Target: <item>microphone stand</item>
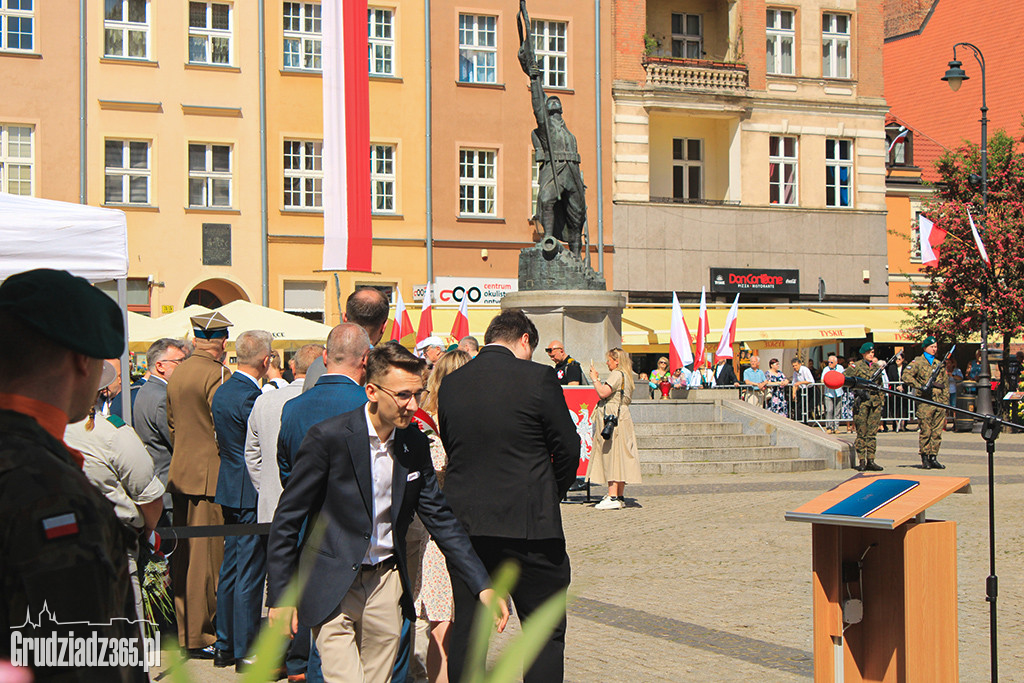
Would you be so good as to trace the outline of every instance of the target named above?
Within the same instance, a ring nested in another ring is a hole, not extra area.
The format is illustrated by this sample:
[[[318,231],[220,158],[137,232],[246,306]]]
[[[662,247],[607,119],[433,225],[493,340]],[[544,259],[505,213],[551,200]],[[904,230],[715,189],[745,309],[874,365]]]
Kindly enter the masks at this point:
[[[995,566],[995,535],[994,466],[995,442],[1003,426],[1019,428],[1024,428],[1021,424],[1003,420],[991,414],[983,414],[937,402],[911,394],[876,385],[861,377],[844,377],[844,387],[868,389],[904,398],[908,397],[917,403],[945,409],[964,416],[968,416],[981,421],[981,433],[986,442],[989,489],[988,504],[989,528],[989,557],[990,573],[986,581],[986,600],[990,605],[990,654],[994,664],[997,658],[997,608],[998,582]],[[993,665],[993,681],[997,681],[996,668]]]

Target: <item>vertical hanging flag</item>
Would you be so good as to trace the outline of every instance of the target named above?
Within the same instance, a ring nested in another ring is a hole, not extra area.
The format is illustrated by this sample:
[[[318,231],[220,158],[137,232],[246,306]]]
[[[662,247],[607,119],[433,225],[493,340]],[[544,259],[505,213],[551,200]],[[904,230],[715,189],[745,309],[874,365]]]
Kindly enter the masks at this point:
[[[901,127],[901,131],[893,138],[887,150],[886,156],[888,157],[896,146],[898,144],[906,139],[910,131],[904,127]]]
[[[978,230],[974,222],[969,207],[967,211],[972,233],[978,249],[982,258],[988,266],[990,265],[990,261]]]
[[[417,329],[416,338],[417,343],[421,341],[432,334],[433,325],[432,320],[432,296],[431,285],[428,281],[424,294],[422,307]]]
[[[944,240],[947,233],[940,228],[936,228],[933,222],[922,214],[919,218],[919,236],[922,266],[938,266],[938,248]]]
[[[393,323],[391,339],[399,342],[403,337],[413,332],[413,327],[402,297],[400,291],[396,288],[395,292],[396,298],[394,323]]]
[[[739,294],[738,293],[728,313],[723,329],[721,340],[715,354],[715,363],[724,358],[733,358],[734,356],[732,345],[735,343]]]
[[[702,287],[697,330],[696,345],[696,352],[695,369],[701,368],[707,365],[705,349],[707,338],[709,334],[709,328],[706,301],[705,287]]]
[[[670,328],[670,344],[669,361],[670,371],[673,373],[680,368],[692,363],[694,359],[691,347],[689,331],[682,314],[676,293],[673,291],[673,297]]]
[[[468,296],[464,291],[462,300],[454,320],[451,335],[457,342],[469,334],[468,307]]]
[[[367,0],[337,0],[322,3],[322,47],[324,140],[322,149],[324,229],[323,270],[371,271],[372,250],[369,148]]]

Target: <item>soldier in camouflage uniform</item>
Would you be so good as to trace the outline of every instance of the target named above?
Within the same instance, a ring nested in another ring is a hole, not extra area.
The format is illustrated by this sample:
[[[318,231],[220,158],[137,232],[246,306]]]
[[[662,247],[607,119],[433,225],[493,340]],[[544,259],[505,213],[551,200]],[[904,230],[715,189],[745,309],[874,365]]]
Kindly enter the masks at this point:
[[[854,388],[854,414],[853,419],[856,431],[855,449],[858,460],[857,471],[882,471],[883,467],[875,463],[876,445],[876,434],[880,426],[883,401],[882,393],[875,390]],[[844,375],[851,377],[858,377],[867,380],[874,376],[876,360],[873,343],[867,342],[860,347],[861,359],[846,369]]]
[[[88,414],[97,393],[105,357],[119,357],[124,347],[122,316],[116,304],[101,291],[63,271],[40,269],[11,276],[0,287],[0,544],[0,660],[25,654],[25,641],[15,642],[15,631],[23,638],[116,637],[129,648],[135,645],[138,658],[143,655],[129,579],[128,550],[134,541],[115,516],[114,510],[82,473],[83,457],[61,441],[68,420],[78,421]],[[60,662],[45,662],[34,670],[36,681],[148,681],[140,662],[138,666],[54,666]],[[35,667],[33,651],[27,663]]]
[[[936,357],[938,346],[934,337],[930,336],[923,340],[922,345],[924,353],[913,360],[903,373],[903,381],[912,387],[924,398],[947,405],[949,401],[948,383],[949,379],[942,360]],[[937,457],[946,420],[946,409],[922,404],[917,406],[917,414],[919,426],[919,447],[923,469],[945,469],[944,465],[938,462]],[[938,372],[932,387],[927,395],[920,394],[935,369],[934,363],[938,363]]]

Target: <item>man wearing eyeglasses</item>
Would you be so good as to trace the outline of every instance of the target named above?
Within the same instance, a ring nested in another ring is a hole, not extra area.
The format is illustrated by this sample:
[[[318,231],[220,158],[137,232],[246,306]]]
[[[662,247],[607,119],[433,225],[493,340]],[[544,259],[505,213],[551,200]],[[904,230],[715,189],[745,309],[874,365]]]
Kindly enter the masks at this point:
[[[391,680],[403,618],[415,619],[406,553],[406,534],[414,512],[418,514],[453,570],[485,602],[499,601],[498,631],[502,631],[508,616],[507,605],[488,588],[488,573],[473,550],[468,537],[439,490],[426,436],[409,425],[423,395],[423,361],[395,343],[374,348],[367,357],[366,406],[312,426],[302,444],[292,474],[280,500],[269,539],[269,599],[271,624],[296,632],[300,625],[312,627],[321,656],[324,680],[382,682]],[[302,549],[302,563],[310,572],[297,608],[278,604],[300,561],[299,536],[306,517],[312,518],[310,536],[321,538],[316,548]]]
[[[156,475],[166,488],[173,446],[166,418],[167,381],[177,367],[188,355],[188,348],[182,340],[164,338],[152,343],[147,352],[147,367],[150,376],[148,381],[140,388],[132,410],[133,427],[153,460]],[[164,493],[164,510],[170,510],[172,505],[170,493]]]
[[[555,339],[544,349],[550,359],[555,362],[555,371],[561,385],[582,385],[582,367],[577,361],[567,354],[561,341]]]

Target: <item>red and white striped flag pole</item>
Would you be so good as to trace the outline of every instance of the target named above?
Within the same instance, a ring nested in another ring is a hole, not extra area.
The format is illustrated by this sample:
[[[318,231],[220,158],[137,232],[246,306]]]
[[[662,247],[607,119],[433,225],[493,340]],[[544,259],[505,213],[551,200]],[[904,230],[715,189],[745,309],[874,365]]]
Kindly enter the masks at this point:
[[[669,364],[670,370],[673,374],[680,368],[693,363],[694,359],[691,348],[689,331],[682,314],[676,293],[673,291],[673,297],[670,328],[670,341]]]

